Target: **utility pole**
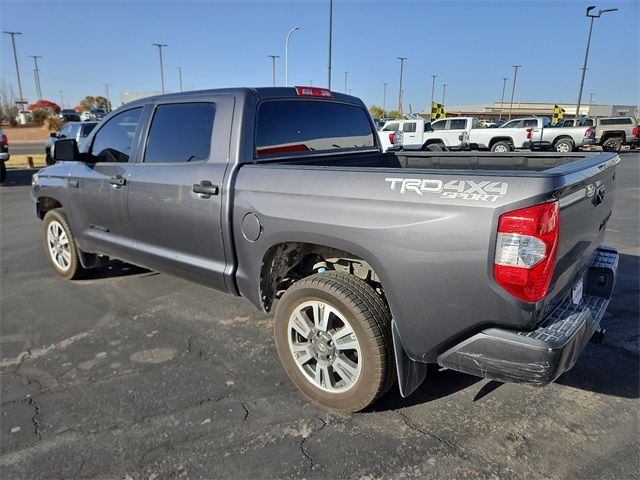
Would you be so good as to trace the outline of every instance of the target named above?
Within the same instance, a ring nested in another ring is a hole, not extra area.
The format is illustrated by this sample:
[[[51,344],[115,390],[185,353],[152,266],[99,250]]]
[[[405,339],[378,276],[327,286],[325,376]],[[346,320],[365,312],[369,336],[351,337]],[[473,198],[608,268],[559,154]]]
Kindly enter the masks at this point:
[[[163,61],[162,48],[167,46],[166,44],[162,44],[154,43],[153,45],[158,47],[159,51],[160,66],[161,80],[161,89],[163,95],[165,93],[164,78],[163,65]]]
[[[182,74],[181,67],[179,66],[176,68],[178,69],[179,77],[179,91],[182,92],[183,92]]]
[[[25,103],[22,90],[20,74],[16,47],[15,40],[15,35],[22,35],[22,32],[14,32],[4,31],[5,34],[11,35],[12,39],[13,50],[16,69],[17,78],[20,98],[19,101],[20,107],[20,111],[24,110],[24,103]]]
[[[268,55],[272,60],[272,84],[274,88],[276,85],[276,59],[281,57],[277,55]]]
[[[509,115],[508,119],[511,120],[512,116],[512,110],[515,92],[518,69],[522,67],[521,65],[513,65],[513,66],[515,70],[512,87],[511,100],[510,102]]]
[[[112,110],[111,106],[109,90],[109,84],[107,83],[105,83],[105,91],[107,102],[107,106],[106,111],[107,109],[107,113],[111,111]]]
[[[590,97],[589,102],[589,112],[588,110],[587,114],[588,116],[592,105],[592,101],[593,99],[594,93],[589,93]]]
[[[500,121],[503,113],[504,95],[505,95],[506,82],[508,78],[509,77],[502,77],[503,83],[500,107],[499,119]]]
[[[437,76],[438,75],[431,75],[432,77],[432,85],[431,98],[431,102],[429,106],[428,111],[431,112],[431,110],[433,107],[434,97],[435,87],[435,83]]]
[[[61,100],[61,105],[60,103],[61,108],[64,108],[64,101],[63,90],[59,90],[59,92]]]
[[[442,102],[443,105],[445,105],[445,100],[446,90],[447,84],[443,84]]]
[[[400,78],[399,87],[398,108],[398,113],[401,117],[402,115],[402,97],[403,93],[402,88],[403,75],[403,71],[404,61],[408,58],[406,57],[398,57],[396,58],[400,60]]]
[[[328,89],[331,90],[332,56],[332,20],[333,4],[333,0],[329,0],[329,33],[328,56]]]
[[[296,26],[291,29],[288,33],[286,38],[285,47],[285,86],[288,87],[288,47],[291,35],[296,31],[300,29],[300,27]]]
[[[34,59],[35,68],[34,71],[35,84],[36,88],[36,93],[38,97],[38,100],[41,100],[43,98],[42,95],[40,83],[39,72],[38,63],[37,59],[43,57],[41,56],[34,55],[30,55],[28,56]]]
[[[347,88],[347,83],[348,71],[345,71],[344,74],[344,92],[346,95],[348,91]]]
[[[387,87],[388,83],[384,82],[386,83],[383,83],[384,87],[383,100],[383,117],[386,117],[386,99]]]
[[[575,116],[576,121],[579,118],[580,114],[581,99],[584,85],[584,81],[586,72],[592,33],[594,20],[596,18],[600,18],[602,14],[617,11],[617,8],[599,10],[597,15],[591,15],[590,11],[596,8],[596,6],[589,6],[586,10],[586,16],[590,18],[590,24],[584,62],[582,71]]]

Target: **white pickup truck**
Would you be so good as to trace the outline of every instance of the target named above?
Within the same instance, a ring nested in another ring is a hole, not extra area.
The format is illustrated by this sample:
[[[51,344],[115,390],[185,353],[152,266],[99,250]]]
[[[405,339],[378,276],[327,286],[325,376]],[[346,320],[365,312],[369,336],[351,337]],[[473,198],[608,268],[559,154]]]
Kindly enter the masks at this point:
[[[533,129],[530,142],[525,142],[524,147],[534,150],[546,150],[550,149],[562,153],[566,153],[574,151],[583,146],[594,144],[593,131],[593,127],[583,125],[575,127],[563,127],[555,126]]]
[[[389,121],[383,127],[380,133],[381,140],[385,145],[387,133],[396,132],[401,132],[401,136],[394,136],[395,143],[401,143],[403,150],[427,150],[432,151],[455,150],[462,150],[465,145],[466,138],[470,130],[477,127],[478,122],[476,118],[470,117],[451,117],[432,122],[422,119],[398,120]]]
[[[473,150],[484,150],[488,149],[495,152],[506,152],[518,149],[527,148],[532,139],[532,133],[534,129],[538,129],[547,128],[550,124],[550,119],[546,117],[531,117],[511,120],[498,128],[474,128],[469,132],[467,140],[468,147]]]

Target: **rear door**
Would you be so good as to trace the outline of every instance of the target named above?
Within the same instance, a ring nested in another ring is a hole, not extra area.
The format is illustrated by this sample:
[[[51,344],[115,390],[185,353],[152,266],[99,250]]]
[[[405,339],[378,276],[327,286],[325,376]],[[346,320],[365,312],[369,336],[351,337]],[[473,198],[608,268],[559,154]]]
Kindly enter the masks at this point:
[[[445,140],[446,147],[459,147],[462,143],[465,134],[467,130],[467,119],[449,119],[448,121],[446,131],[442,133]]]
[[[225,258],[221,222],[227,221],[221,212],[222,197],[227,193],[221,189],[228,162],[234,97],[227,95],[219,95],[201,100],[186,100],[155,104],[140,161],[132,171],[128,183],[128,208],[136,246],[136,263],[197,282],[219,290],[226,290],[224,279]]]
[[[421,146],[423,142],[422,139],[422,134],[419,139],[418,135],[417,128],[417,121],[405,121],[402,125],[403,138],[402,145],[408,147],[412,147]]]

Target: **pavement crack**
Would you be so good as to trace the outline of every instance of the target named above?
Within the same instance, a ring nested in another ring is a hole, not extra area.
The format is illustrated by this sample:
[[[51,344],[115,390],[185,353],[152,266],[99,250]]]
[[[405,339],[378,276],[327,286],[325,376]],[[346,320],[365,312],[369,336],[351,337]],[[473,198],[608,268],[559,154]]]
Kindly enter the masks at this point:
[[[450,442],[430,432],[426,431],[412,423],[407,415],[402,412],[398,410],[396,412],[401,418],[403,422],[409,429],[418,433],[422,435],[436,440],[451,450],[463,455],[459,448]]]
[[[240,403],[242,407],[245,411],[243,422],[247,422],[246,421],[250,413],[250,411],[246,403],[244,401]]]
[[[309,435],[305,437],[303,436],[300,442],[299,446],[302,454],[309,462],[309,466],[306,470],[310,471],[316,469],[316,464],[315,460],[307,451],[305,445],[308,440],[315,436],[327,426],[327,421],[322,418],[318,418],[322,423],[319,427],[311,431]]]
[[[34,430],[34,431],[39,441],[42,437],[40,430],[39,418],[40,412],[40,408],[36,400],[32,397],[28,398],[28,402],[34,409],[34,413],[31,418]]]

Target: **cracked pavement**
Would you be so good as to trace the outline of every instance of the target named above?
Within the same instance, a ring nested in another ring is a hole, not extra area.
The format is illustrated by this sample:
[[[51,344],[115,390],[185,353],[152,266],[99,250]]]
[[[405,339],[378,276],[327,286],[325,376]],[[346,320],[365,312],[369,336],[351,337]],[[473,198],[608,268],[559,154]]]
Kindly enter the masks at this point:
[[[606,345],[589,345],[575,367],[548,388],[501,384],[433,367],[422,387],[413,396],[402,400],[395,388],[370,409],[355,415],[335,415],[308,404],[291,384],[279,364],[272,338],[272,321],[243,300],[116,261],[84,280],[69,283],[56,277],[47,264],[41,244],[41,225],[30,210],[29,171],[10,171],[8,185],[0,187],[1,228],[0,419],[0,477],[16,479],[101,477],[118,478],[524,478],[637,478],[640,470],[638,361],[639,183],[640,154],[625,154],[620,167],[616,209],[607,229],[607,240],[622,252],[618,283],[603,325],[607,330]]]

